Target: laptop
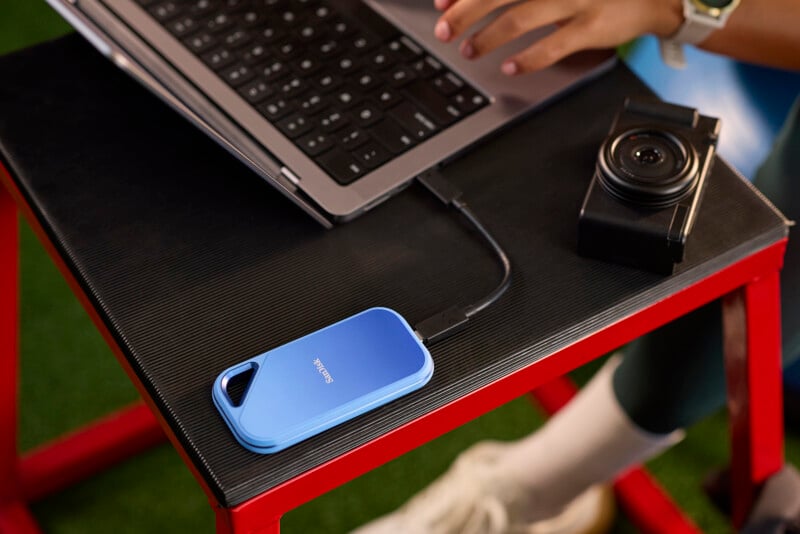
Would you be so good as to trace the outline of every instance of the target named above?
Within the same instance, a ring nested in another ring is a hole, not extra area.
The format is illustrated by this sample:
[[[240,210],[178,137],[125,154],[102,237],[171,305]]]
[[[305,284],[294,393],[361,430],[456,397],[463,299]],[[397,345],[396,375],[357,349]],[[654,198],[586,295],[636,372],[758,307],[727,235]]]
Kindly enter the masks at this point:
[[[581,53],[531,76],[507,77],[499,71],[502,60],[550,32],[550,27],[530,34],[474,62],[460,57],[456,45],[440,43],[433,35],[433,27],[440,14],[433,7],[433,0],[46,0],[107,57],[172,106],[327,228],[356,217],[394,195],[421,173],[459,155],[486,136],[608,69],[613,63],[613,53]]]

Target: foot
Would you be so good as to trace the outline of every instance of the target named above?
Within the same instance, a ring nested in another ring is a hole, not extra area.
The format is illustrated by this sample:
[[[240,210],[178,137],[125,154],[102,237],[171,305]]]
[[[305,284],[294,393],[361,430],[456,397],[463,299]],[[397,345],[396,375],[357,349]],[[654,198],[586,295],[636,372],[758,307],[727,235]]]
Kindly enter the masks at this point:
[[[610,487],[593,486],[580,495],[562,510],[556,510],[551,513],[536,511],[532,514],[534,496],[517,483],[496,475],[495,465],[509,445],[496,442],[482,442],[463,452],[446,473],[396,511],[359,528],[351,534],[595,534],[608,531],[614,515],[614,502]]]

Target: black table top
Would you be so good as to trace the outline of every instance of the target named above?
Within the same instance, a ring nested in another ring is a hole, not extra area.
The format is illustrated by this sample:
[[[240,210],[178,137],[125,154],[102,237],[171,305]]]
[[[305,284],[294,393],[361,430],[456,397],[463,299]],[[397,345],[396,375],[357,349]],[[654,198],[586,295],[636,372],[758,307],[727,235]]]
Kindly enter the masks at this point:
[[[786,222],[743,180],[723,164],[716,165],[683,265],[669,278],[579,257],[575,252],[577,214],[593,171],[596,152],[625,96],[651,93],[623,64],[449,165],[443,173],[463,189],[467,201],[508,251],[514,266],[513,285],[497,304],[476,317],[463,332],[432,347],[436,370],[430,383],[417,392],[272,456],[257,455],[238,446],[211,402],[211,384],[221,369],[369,307],[387,305],[414,323],[453,304],[471,303],[494,288],[500,274],[495,258],[458,218],[416,184],[352,223],[325,230],[73,35],[0,59],[0,155],[35,214],[209,486],[226,506],[238,504],[415,418],[536,361],[786,236]]]

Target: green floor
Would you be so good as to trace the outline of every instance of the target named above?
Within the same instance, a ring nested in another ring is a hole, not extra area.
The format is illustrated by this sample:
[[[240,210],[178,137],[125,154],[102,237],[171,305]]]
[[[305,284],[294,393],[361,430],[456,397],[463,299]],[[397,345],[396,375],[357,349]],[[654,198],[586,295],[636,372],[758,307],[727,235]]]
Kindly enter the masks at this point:
[[[136,392],[29,228],[22,225],[22,366],[20,447],[25,450],[136,399]],[[175,452],[166,444],[77,486],[34,505],[32,510],[46,533],[93,533],[213,532],[213,516],[203,494]],[[512,439],[523,435],[542,422],[540,417],[525,399],[519,399],[465,426],[286,515],[282,523],[284,531],[304,534],[345,532],[361,522],[395,507],[445,468],[460,449],[480,439]],[[705,532],[729,532],[724,519],[710,507],[699,489],[699,481],[709,468],[724,464],[727,454],[727,429],[724,414],[719,414],[690,431],[685,441],[648,466]],[[69,28],[42,0],[0,0],[0,55],[69,32]],[[787,457],[796,464],[800,458],[800,439],[789,437]],[[635,532],[622,517],[613,532]],[[587,368],[577,375],[580,380],[591,372]]]

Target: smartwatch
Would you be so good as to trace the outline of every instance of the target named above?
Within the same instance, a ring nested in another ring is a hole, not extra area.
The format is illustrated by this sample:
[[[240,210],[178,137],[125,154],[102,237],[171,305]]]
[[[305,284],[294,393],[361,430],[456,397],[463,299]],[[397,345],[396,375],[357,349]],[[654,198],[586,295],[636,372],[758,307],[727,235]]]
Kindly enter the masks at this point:
[[[668,65],[677,68],[682,68],[686,65],[682,44],[698,44],[702,42],[714,31],[723,28],[731,14],[739,4],[741,0],[683,0],[683,9],[684,21],[681,27],[672,35],[660,40],[660,46],[662,58]]]

